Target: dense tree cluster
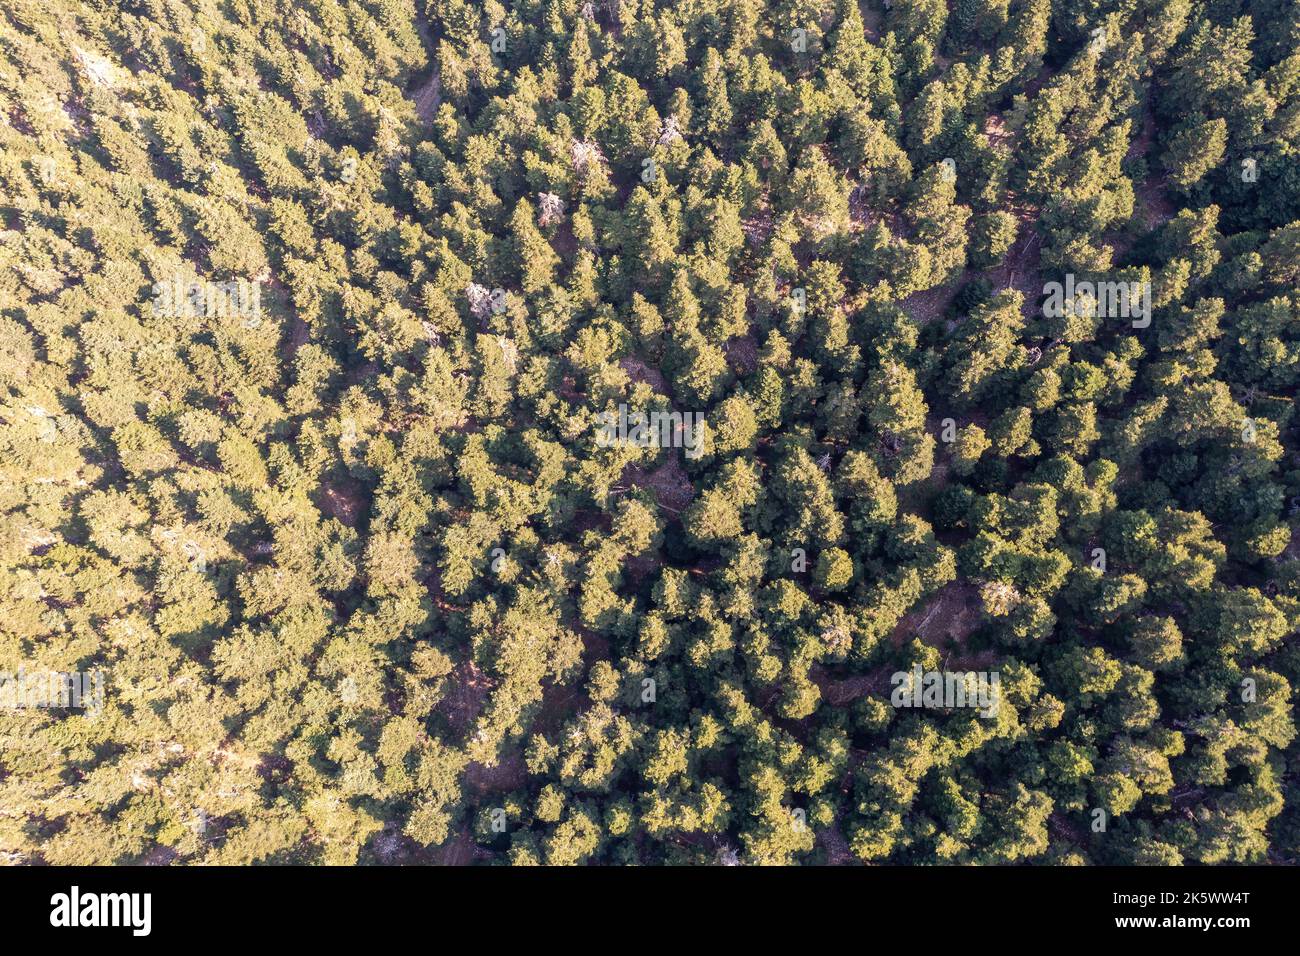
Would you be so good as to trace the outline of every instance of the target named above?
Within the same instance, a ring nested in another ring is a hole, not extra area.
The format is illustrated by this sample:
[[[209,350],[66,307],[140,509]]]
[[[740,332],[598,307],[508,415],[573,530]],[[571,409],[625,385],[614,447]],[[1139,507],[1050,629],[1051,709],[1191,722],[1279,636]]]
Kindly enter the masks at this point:
[[[104,670],[104,709],[0,710],[0,857],[15,863],[1227,863],[1295,860],[1300,850],[1294,691],[1300,679],[1300,427],[1300,7],[1287,0],[264,0],[0,1],[0,670]],[[917,667],[1000,674],[997,713],[890,706],[890,675]],[[1150,284],[1149,325],[1083,309],[1043,310],[1044,284],[1066,276]],[[701,445],[596,441],[597,415],[621,407],[702,415]]]

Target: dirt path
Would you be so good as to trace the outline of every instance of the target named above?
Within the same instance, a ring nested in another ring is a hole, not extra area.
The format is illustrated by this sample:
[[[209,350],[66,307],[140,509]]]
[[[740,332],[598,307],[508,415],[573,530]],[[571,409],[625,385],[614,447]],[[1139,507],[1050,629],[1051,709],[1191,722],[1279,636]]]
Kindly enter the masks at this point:
[[[432,122],[437,113],[441,100],[440,76],[435,68],[426,82],[416,88],[411,96],[417,114],[422,122],[427,124]]]
[[[433,59],[435,47],[429,29],[428,24],[423,14],[417,13],[415,20],[415,27],[423,43],[429,58],[429,78],[420,84],[408,95],[414,104],[417,115],[424,124],[430,123],[436,115],[441,99],[440,75]]]

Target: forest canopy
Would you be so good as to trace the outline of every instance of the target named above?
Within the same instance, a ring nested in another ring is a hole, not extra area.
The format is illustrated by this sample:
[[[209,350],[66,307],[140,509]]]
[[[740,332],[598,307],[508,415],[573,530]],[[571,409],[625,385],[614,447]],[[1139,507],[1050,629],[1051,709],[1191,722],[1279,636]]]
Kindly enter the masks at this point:
[[[35,864],[1292,864],[1300,853],[1295,694],[1300,677],[1300,422],[1300,4],[1276,0],[0,0],[0,862]]]

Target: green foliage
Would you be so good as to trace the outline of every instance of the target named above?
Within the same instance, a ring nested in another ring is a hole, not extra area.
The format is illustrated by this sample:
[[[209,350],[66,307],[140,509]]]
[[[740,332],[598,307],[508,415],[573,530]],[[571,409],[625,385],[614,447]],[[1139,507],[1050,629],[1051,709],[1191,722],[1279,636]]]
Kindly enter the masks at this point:
[[[640,3],[268,0],[257,5],[2,3],[0,40],[0,670],[103,672],[103,708],[0,708],[0,853],[7,862],[64,864],[509,862],[518,865],[754,863],[1256,863],[1293,858],[1300,847],[1294,715],[1300,599],[1296,394],[1300,379],[1300,66],[1294,13],[1285,4],[1093,3],[1039,0]],[[998,674],[997,706],[897,705],[889,683],[916,671]],[[1043,306],[1048,282],[1150,282],[1149,322]],[[609,412],[646,417],[609,442],[597,426]]]

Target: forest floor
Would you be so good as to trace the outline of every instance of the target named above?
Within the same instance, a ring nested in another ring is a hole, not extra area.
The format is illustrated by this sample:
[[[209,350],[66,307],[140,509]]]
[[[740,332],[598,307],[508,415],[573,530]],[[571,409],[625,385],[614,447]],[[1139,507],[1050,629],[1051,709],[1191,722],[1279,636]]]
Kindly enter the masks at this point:
[[[977,588],[965,582],[953,582],[941,588],[927,600],[904,616],[888,637],[894,647],[901,647],[914,638],[943,652],[945,666],[955,669],[976,670],[988,667],[996,658],[996,651],[969,651],[965,643],[981,621],[980,601]],[[884,692],[894,671],[890,666],[843,678],[834,678],[819,664],[810,669],[810,676],[818,685],[824,699],[833,706],[840,707],[866,696]]]
[[[431,123],[435,117],[441,101],[440,75],[436,63],[436,49],[426,17],[421,13],[416,13],[415,26],[425,47],[430,68],[430,74],[427,80],[417,86],[408,96],[413,102],[417,116],[425,124]]]
[[[326,478],[321,480],[318,504],[323,514],[336,520],[349,527],[356,527],[358,520],[366,506],[366,491],[360,483],[351,480]]]
[[[944,650],[954,647],[963,648],[968,635],[979,625],[981,616],[978,590],[971,584],[958,581],[941,587],[927,602],[907,613],[891,633],[890,640],[896,647],[900,647],[915,637],[929,645]]]
[[[435,68],[426,82],[416,88],[411,97],[418,117],[426,124],[431,123],[436,116],[441,100],[440,76]]]

